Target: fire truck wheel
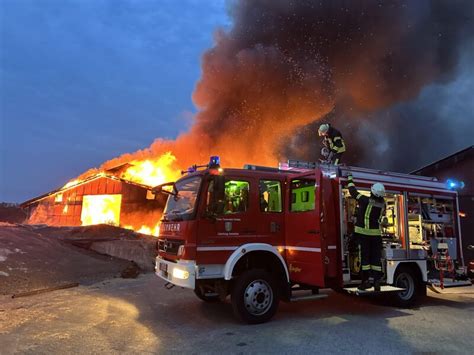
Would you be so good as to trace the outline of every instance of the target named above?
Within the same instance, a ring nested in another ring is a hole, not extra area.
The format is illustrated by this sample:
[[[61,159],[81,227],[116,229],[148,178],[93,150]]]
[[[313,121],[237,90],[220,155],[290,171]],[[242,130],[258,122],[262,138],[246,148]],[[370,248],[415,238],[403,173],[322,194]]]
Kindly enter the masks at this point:
[[[207,295],[202,292],[200,287],[197,287],[194,291],[195,295],[200,299],[205,302],[211,303],[215,303],[220,301],[220,298],[218,294],[213,294],[211,295],[207,294]]]
[[[404,307],[410,307],[416,304],[423,296],[426,292],[426,287],[422,281],[417,273],[411,267],[402,265],[397,269],[396,274],[394,280],[394,285],[401,288],[405,289],[404,291],[398,292],[393,295],[393,300],[397,306]]]
[[[271,319],[278,309],[279,297],[277,283],[274,277],[265,270],[249,270],[242,273],[236,280],[232,290],[231,299],[234,314],[243,321],[250,324],[254,324],[263,323]]]

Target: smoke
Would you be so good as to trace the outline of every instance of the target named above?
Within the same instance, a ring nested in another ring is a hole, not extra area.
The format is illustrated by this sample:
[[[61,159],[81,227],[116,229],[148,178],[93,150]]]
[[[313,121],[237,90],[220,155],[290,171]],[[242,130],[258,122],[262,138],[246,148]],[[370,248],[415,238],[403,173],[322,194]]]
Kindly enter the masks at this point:
[[[427,85],[444,85],[454,79],[461,50],[473,37],[474,1],[386,1],[242,0],[231,3],[232,28],[228,31],[218,30],[215,35],[215,45],[205,53],[202,59],[202,75],[193,94],[193,100],[199,111],[190,130],[173,141],[158,139],[147,149],[112,160],[103,166],[108,167],[126,161],[156,157],[169,150],[177,157],[176,164],[180,167],[207,161],[208,155],[219,154],[226,166],[239,166],[246,162],[274,165],[279,159],[292,158],[316,160],[318,153],[317,127],[321,121],[331,122],[343,132],[349,149],[345,157],[347,163],[373,165],[381,162],[380,157],[384,157],[385,168],[403,165],[398,162],[391,164],[390,159],[403,147],[416,143],[417,136],[409,135],[410,141],[405,141],[400,130],[409,121],[411,127],[422,127],[431,121],[407,115],[400,105],[415,100]],[[422,149],[428,149],[438,141],[438,137],[425,135]]]

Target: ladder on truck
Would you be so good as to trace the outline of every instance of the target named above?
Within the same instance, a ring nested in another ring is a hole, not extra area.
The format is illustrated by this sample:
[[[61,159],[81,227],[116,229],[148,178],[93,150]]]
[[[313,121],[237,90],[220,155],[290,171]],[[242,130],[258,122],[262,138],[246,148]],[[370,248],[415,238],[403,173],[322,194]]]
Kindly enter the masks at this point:
[[[384,183],[400,184],[421,187],[439,189],[447,189],[444,183],[439,181],[434,177],[429,177],[386,171],[382,170],[358,167],[342,165],[334,165],[322,163],[294,160],[288,160],[288,162],[279,164],[279,169],[282,170],[300,172],[305,172],[313,170],[317,168],[321,169],[325,175],[332,177],[346,177],[351,173],[355,179],[380,182]]]

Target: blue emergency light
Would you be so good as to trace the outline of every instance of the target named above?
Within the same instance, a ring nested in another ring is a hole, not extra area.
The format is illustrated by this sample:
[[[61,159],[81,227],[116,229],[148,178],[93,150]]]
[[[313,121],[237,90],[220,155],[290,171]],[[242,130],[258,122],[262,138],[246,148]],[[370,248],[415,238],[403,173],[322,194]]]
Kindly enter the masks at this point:
[[[459,190],[463,188],[464,188],[465,185],[463,181],[459,181],[454,179],[449,179],[446,181],[446,185],[448,189],[453,190]]]
[[[219,168],[220,166],[220,157],[218,156],[212,156],[210,157],[209,168]]]

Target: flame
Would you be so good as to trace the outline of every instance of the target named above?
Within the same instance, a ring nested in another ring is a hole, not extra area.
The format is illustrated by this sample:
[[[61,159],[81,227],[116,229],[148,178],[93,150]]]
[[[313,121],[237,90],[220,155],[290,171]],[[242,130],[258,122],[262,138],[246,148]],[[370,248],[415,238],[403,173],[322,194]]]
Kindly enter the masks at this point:
[[[157,236],[159,235],[160,228],[160,225],[158,224],[154,227],[150,228],[147,226],[142,226],[137,232],[139,233],[146,234],[150,235]]]
[[[159,185],[166,182],[175,181],[181,176],[181,169],[176,166],[176,156],[169,151],[165,151],[156,156],[146,158],[136,157],[127,161],[130,166],[124,172],[118,173],[108,170],[113,168],[117,165],[102,166],[100,169],[92,169],[84,174],[64,185],[63,189],[74,186],[93,176],[109,176],[113,175],[129,181],[152,187]],[[81,216],[81,225],[109,224],[118,226],[121,225],[121,207],[122,197],[119,193],[112,195],[84,195]],[[159,235],[160,223],[154,222],[161,217],[161,210],[147,211],[138,210],[132,212],[128,211],[126,215],[122,216],[126,223],[123,228],[134,230],[139,233],[156,236]],[[62,202],[63,197],[62,192],[55,197],[55,202]],[[65,205],[62,211],[63,215],[68,213],[68,205]]]
[[[82,225],[86,226],[87,225],[104,224],[119,225],[120,217],[120,211],[122,195],[116,194],[114,195],[85,195],[83,198],[83,203],[81,217]]]
[[[142,161],[136,160],[129,162],[132,166],[123,173],[121,177],[124,179],[132,181],[149,186],[156,186],[169,181],[174,181],[178,179],[180,175],[180,169],[175,169],[172,164],[176,161],[176,157],[170,152],[166,152],[154,160],[148,159]]]
[[[129,225],[123,226],[123,228],[133,230],[138,233],[150,235],[158,237],[159,236],[160,228],[160,223],[158,223],[153,227],[151,227],[144,225],[138,228],[134,228],[133,226]]]

